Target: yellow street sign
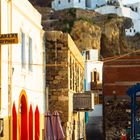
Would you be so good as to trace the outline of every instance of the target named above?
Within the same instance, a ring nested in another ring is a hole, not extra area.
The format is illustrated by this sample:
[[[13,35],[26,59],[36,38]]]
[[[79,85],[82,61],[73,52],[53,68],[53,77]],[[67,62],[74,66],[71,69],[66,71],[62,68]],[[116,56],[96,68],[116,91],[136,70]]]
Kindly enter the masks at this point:
[[[1,34],[0,37],[0,45],[11,44],[17,44],[18,42],[18,34],[16,33],[12,33],[10,34]]]

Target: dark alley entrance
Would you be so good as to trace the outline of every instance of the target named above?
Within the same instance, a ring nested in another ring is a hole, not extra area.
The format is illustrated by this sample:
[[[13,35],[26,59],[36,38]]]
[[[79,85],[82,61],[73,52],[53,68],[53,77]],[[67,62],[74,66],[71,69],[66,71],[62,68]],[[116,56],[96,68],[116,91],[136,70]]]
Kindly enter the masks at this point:
[[[89,117],[88,124],[87,122],[86,129],[86,136],[87,140],[103,140],[103,130],[102,127],[103,129],[102,125],[103,127],[102,122],[102,117]]]

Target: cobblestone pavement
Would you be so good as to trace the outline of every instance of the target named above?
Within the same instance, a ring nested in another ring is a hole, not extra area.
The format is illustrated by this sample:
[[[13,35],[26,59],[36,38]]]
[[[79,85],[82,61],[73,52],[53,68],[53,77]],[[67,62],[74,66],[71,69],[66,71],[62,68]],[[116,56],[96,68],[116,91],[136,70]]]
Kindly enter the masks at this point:
[[[103,136],[102,123],[102,117],[89,117],[89,120],[86,126],[86,139],[89,140],[103,140]]]

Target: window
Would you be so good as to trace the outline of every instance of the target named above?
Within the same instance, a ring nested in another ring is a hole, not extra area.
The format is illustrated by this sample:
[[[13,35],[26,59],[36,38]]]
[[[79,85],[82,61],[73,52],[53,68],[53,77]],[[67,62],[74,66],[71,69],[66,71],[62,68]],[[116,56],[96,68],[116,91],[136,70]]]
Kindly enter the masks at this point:
[[[81,1],[82,0],[79,0],[79,4]]]
[[[61,4],[61,1],[59,0],[58,3],[59,4]]]
[[[90,55],[89,51],[86,51],[86,60],[90,60]]]
[[[72,72],[73,74],[72,67],[72,59],[70,55],[70,88],[72,91]]]
[[[28,50],[29,48],[28,53],[28,61],[29,69],[31,72],[32,68],[32,39],[33,38],[29,37],[29,46]]]
[[[22,32],[21,35],[21,40],[22,38],[21,43],[21,60],[22,68],[25,68],[25,60],[26,62],[25,55],[25,33]]]
[[[99,74],[96,69],[96,68],[92,71],[91,76],[91,81],[97,83],[98,80],[99,82]]]
[[[132,31],[130,28],[130,33]]]
[[[69,3],[72,1],[68,0],[68,4]]]
[[[73,92],[75,89],[75,63],[73,59],[72,66],[72,74],[73,78],[72,76],[73,80]]]
[[[134,30],[134,34],[136,32],[135,28]]]

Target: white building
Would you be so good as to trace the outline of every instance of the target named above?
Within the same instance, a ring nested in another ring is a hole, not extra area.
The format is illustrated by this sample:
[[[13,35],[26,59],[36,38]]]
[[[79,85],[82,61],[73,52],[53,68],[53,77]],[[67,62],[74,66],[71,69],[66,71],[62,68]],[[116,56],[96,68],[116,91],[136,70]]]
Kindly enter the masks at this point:
[[[81,0],[56,0],[52,2],[52,8],[56,10],[60,10],[70,8],[80,8],[85,9],[85,3]]]
[[[126,29],[126,35],[129,36],[133,36],[138,32],[140,32],[140,1],[136,0],[129,1],[125,0],[54,0],[52,3],[52,8],[56,10],[60,10],[70,8],[78,8],[94,10],[99,13],[102,14],[112,14],[110,13],[117,14],[119,16],[121,16],[131,18],[134,25],[129,29]]]
[[[18,140],[16,139],[23,140],[34,139],[38,140],[43,139],[44,121],[45,104],[44,79],[44,70],[43,66],[44,62],[43,57],[44,52],[43,43],[43,32],[41,24],[41,16],[35,8],[30,4],[28,0],[14,0],[10,1],[4,0],[0,0],[0,30],[1,34],[17,33],[19,38],[18,44],[2,45],[0,54],[1,58],[1,71],[0,69],[1,74],[0,78],[1,83],[0,102],[0,116],[4,121],[4,125],[3,133],[0,137],[0,140]],[[0,122],[0,129],[2,126]]]
[[[95,83],[95,84],[102,85],[102,72],[103,62],[99,61],[99,53],[97,49],[90,49],[92,50],[88,50],[84,52],[83,53],[85,60],[85,72],[84,76],[85,86],[85,91],[93,91],[95,96],[97,95],[95,94],[102,94],[102,91],[99,91],[95,89],[94,91],[91,86],[91,85]],[[89,115],[92,116],[102,116],[102,105],[100,104],[94,106],[94,111],[90,112]]]
[[[126,35],[129,36],[133,36],[138,32],[140,32],[140,2],[129,4],[130,3],[126,3],[124,6],[123,1],[121,5],[120,3],[121,6],[117,7],[113,5],[106,5],[102,7],[96,8],[95,11],[101,14],[112,14],[110,13],[117,14],[119,16],[127,17],[132,19],[133,25],[131,28],[127,29],[125,29]]]
[[[70,8],[75,8],[90,9],[94,9],[99,6],[102,5],[104,5],[105,4],[107,0],[54,0],[52,3],[52,8],[56,10],[60,10]]]

